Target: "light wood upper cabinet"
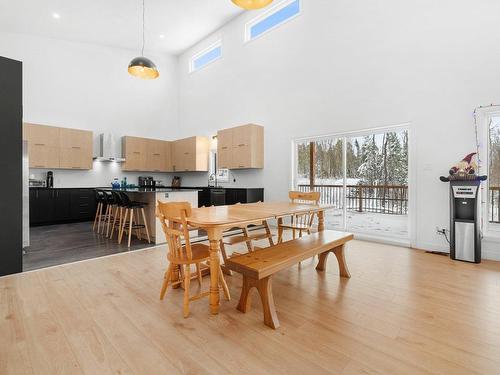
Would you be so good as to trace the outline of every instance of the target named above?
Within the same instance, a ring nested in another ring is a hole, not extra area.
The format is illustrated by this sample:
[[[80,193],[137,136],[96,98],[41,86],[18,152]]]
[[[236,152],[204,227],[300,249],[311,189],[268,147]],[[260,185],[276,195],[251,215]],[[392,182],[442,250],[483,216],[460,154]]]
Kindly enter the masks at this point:
[[[124,136],[122,139],[122,154],[125,159],[125,161],[122,166],[122,170],[127,171],[148,171],[147,165],[148,155],[147,157],[148,147],[148,139],[128,136]]]
[[[61,128],[59,141],[60,151],[60,168],[75,169],[92,169],[92,160],[93,154],[92,150],[93,144],[93,132],[75,129]]]
[[[239,169],[264,168],[264,128],[258,125],[250,124],[218,131],[218,149],[217,153],[218,157],[218,168]]]
[[[147,165],[146,170],[154,172],[168,172],[172,170],[171,161],[171,149],[170,142],[166,141],[149,139],[151,140],[147,140],[148,147],[147,150]]]
[[[28,142],[29,163],[31,168],[70,169],[92,169],[92,132],[88,131],[34,124],[26,123],[23,126],[23,136]]]
[[[218,131],[217,138],[217,163],[219,169],[229,169],[233,168],[233,128]]]
[[[125,160],[122,166],[122,170],[127,171],[156,172],[168,172],[172,171],[171,142],[160,140],[126,136],[122,138],[122,153]]]
[[[208,171],[209,140],[205,137],[196,136],[174,141],[172,148],[173,169],[175,172],[190,171]]]

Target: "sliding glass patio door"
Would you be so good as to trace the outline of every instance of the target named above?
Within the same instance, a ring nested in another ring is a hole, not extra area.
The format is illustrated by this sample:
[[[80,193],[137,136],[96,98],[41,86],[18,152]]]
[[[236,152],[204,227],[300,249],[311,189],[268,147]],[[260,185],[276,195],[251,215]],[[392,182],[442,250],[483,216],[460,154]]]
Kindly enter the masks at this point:
[[[295,141],[294,189],[305,191],[320,191],[322,203],[334,205],[334,209],[327,211],[325,221],[327,228],[345,230],[376,237],[405,240],[409,238],[408,220],[408,131],[404,126],[382,130],[372,130],[354,134],[346,134],[305,139]]]

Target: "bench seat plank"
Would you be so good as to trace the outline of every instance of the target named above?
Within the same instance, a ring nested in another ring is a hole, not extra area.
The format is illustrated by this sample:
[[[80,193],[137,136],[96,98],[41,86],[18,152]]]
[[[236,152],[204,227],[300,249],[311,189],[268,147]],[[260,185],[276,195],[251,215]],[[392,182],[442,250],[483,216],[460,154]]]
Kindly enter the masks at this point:
[[[268,248],[260,249],[250,253],[230,258],[226,262],[226,266],[230,269],[256,280],[262,279],[275,273],[288,268],[302,261],[342,245],[353,239],[353,234],[330,230],[326,230],[319,232],[293,240],[281,243]]]

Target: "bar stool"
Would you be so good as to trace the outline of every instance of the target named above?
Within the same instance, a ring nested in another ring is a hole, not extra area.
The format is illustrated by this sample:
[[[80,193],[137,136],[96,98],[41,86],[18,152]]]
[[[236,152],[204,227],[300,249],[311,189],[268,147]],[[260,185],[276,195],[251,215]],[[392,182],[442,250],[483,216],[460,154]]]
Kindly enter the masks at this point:
[[[148,243],[151,243],[150,239],[149,230],[146,219],[144,208],[147,204],[142,202],[131,201],[127,194],[123,192],[119,192],[125,209],[125,213],[121,229],[119,234],[119,238],[118,243],[121,244],[122,238],[127,225],[127,219],[129,220],[128,227],[128,247],[130,247],[131,241],[132,231],[136,229],[136,235],[138,239],[142,239],[140,229],[144,228],[146,232]],[[139,224],[139,210],[141,211],[143,222],[143,224]],[[134,222],[134,216],[137,219]]]
[[[115,191],[111,191],[115,205],[115,211],[113,215],[113,221],[111,225],[111,232],[108,238],[112,239],[115,229],[117,229],[117,239],[118,241],[122,225],[124,219],[123,216],[125,205],[119,193]]]
[[[106,237],[108,237],[112,220],[114,219],[113,214],[114,216],[114,211],[117,205],[114,198],[113,194],[109,191],[103,191],[105,197],[106,205],[106,209],[104,217],[104,223],[102,231],[103,236],[105,233]]]
[[[101,224],[104,220],[105,222],[105,217],[103,214],[103,209],[107,210],[106,203],[107,205],[106,197],[104,193],[104,191],[96,189],[95,191],[95,195],[97,203],[97,208],[93,226],[93,231],[95,231],[97,224],[97,233],[101,232],[100,231]]]

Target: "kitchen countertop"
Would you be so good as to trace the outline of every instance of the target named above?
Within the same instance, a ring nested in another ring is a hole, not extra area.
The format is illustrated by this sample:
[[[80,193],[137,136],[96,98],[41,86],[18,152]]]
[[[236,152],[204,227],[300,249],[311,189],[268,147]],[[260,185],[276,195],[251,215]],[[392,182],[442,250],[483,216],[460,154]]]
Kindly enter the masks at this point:
[[[103,188],[99,188],[100,190],[111,191],[131,192],[131,193],[135,192],[136,193],[155,193],[176,192],[182,192],[191,191],[196,192],[200,190],[194,188],[190,189],[185,189],[163,188],[127,188],[123,189]]]

